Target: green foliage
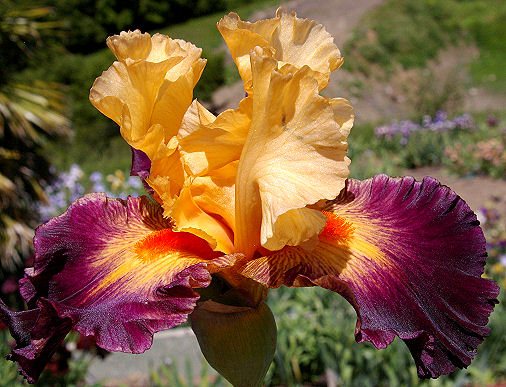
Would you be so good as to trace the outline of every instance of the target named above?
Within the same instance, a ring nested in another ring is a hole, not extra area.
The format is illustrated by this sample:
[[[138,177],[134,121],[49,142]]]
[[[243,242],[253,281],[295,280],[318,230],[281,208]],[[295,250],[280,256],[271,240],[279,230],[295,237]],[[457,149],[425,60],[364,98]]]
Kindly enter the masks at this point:
[[[201,77],[194,90],[194,98],[198,98],[201,101],[210,101],[214,91],[225,83],[225,56],[223,52],[203,52],[201,56],[207,59],[207,64]]]
[[[53,155],[53,162],[59,169],[65,169],[74,163],[79,163],[86,171],[90,162],[90,171],[99,170],[110,174],[119,168],[125,170],[129,169],[130,153],[128,146],[117,141],[119,134],[118,126],[112,121],[103,115],[90,104],[88,96],[91,86],[96,78],[114,62],[114,55],[108,49],[87,56],[80,54],[61,53],[53,58],[49,66],[40,67],[24,74],[27,78],[44,77],[49,80],[59,81],[67,85],[66,92],[70,107],[70,117],[73,123],[74,132],[72,137],[64,138],[59,141],[47,144],[46,153]],[[108,162],[101,156],[106,152],[110,154],[112,159],[120,158],[120,162],[105,169],[99,169],[97,166]],[[115,153],[118,148],[122,149],[120,153]],[[88,146],[93,143],[93,147]]]
[[[70,51],[83,53],[92,51],[102,47],[106,37],[117,33],[122,30],[135,29],[147,30],[159,28],[166,25],[184,22],[189,19],[227,9],[227,0],[193,0],[189,1],[175,0],[162,1],[148,0],[135,1],[105,0],[52,0],[53,5],[59,18],[63,18],[67,21],[69,29],[67,37],[66,46]]]
[[[52,13],[52,9],[46,6],[34,4],[31,2],[24,1],[0,0],[0,85],[7,83],[14,72],[27,66],[29,58],[34,56],[38,50],[40,51],[42,40],[46,43],[50,40],[52,35],[58,35],[59,30],[64,24],[58,21],[52,21],[48,19]]]
[[[392,70],[394,65],[399,64],[406,68],[423,66],[428,59],[435,57],[446,42],[445,34],[451,32],[446,21],[451,11],[444,1],[436,1],[424,0],[415,2],[403,0],[390,0],[366,16],[364,21],[353,33],[353,37],[346,45],[344,50],[347,54],[348,59],[345,63],[348,68],[356,67],[359,63],[364,61],[371,64],[377,64],[386,70]]]
[[[68,29],[65,45],[69,51],[76,53],[87,53],[103,47],[103,43],[108,36],[118,33],[123,30],[129,30],[140,29],[144,31],[158,29],[171,25],[179,24],[191,19],[195,19],[208,15],[218,13],[222,14],[226,10],[233,9],[247,5],[247,0],[167,0],[163,1],[147,0],[134,1],[106,0],[49,0],[50,5],[55,9],[57,18],[66,20]]]
[[[37,80],[16,79],[16,70],[27,65],[28,58],[34,56],[35,49],[42,44],[41,37],[57,28],[59,24],[46,21],[51,9],[43,7],[32,6],[1,0],[0,5],[3,11],[0,15],[0,244],[1,280],[30,254],[33,229],[39,219],[37,210],[33,205],[34,201],[44,199],[42,192],[41,181],[50,180],[49,161],[41,152],[44,142],[57,136],[69,133],[69,123],[65,115],[65,101],[59,85]]]
[[[212,371],[206,361],[203,358],[202,367],[199,375],[195,374],[190,360],[185,361],[185,366],[184,375],[175,363],[161,365],[157,370],[152,370],[150,373],[150,387],[162,387],[166,386],[177,387],[222,387],[231,386],[223,377]]]
[[[456,128],[452,130],[442,132],[426,130],[415,131],[407,138],[399,134],[389,137],[374,135],[374,127],[370,125],[363,125],[353,128],[349,138],[349,156],[352,161],[350,168],[350,177],[361,179],[368,178],[381,171],[392,176],[402,175],[403,170],[431,166],[444,166],[451,172],[463,176],[471,174],[481,174],[496,178],[503,178],[506,165],[505,153],[504,114],[500,114],[497,125],[490,126],[483,115],[476,115],[477,126],[474,130]]]

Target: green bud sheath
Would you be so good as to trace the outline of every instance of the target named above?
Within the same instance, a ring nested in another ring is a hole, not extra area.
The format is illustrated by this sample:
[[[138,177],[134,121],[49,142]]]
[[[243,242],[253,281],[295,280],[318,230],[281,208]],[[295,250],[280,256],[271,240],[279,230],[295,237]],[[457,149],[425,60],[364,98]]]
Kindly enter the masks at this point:
[[[210,300],[198,305],[191,315],[191,326],[197,337],[201,350],[210,365],[236,387],[251,387],[260,386],[263,380],[275,353],[277,332],[275,321],[272,312],[263,301],[255,308],[243,306],[233,306],[221,304]]]

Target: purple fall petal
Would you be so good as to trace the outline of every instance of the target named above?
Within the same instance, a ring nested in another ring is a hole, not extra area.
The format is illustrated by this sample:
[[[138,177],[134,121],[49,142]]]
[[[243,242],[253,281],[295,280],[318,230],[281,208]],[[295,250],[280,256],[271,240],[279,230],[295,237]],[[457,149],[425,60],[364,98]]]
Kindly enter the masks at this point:
[[[379,348],[385,348],[397,336],[405,341],[415,360],[420,377],[437,377],[470,364],[478,346],[490,330],[486,325],[498,295],[498,288],[491,280],[481,278],[486,258],[485,239],[475,215],[461,198],[447,187],[428,177],[418,183],[412,178],[390,178],[384,174],[365,181],[349,180],[346,191],[324,208],[330,219],[320,237],[320,242],[314,250],[309,251],[299,248],[286,248],[280,252],[248,262],[242,271],[244,275],[270,286],[321,286],[340,293],[355,307],[358,315],[356,338],[358,342],[369,341]]]
[[[147,198],[109,199],[103,194],[90,194],[73,203],[65,213],[41,226],[36,231],[34,240],[35,252],[34,267],[26,270],[24,279],[20,281],[20,291],[31,309],[25,312],[11,312],[3,305],[0,316],[9,327],[18,342],[18,347],[10,357],[19,363],[23,373],[32,380],[36,378],[68,331],[73,328],[85,336],[94,335],[98,345],[106,350],[139,353],[151,347],[153,333],[182,324],[194,308],[199,296],[193,289],[209,286],[211,273],[231,264],[234,258],[212,251],[207,242],[192,234],[172,231],[172,222],[163,217],[161,207]],[[31,330],[34,320],[37,326]]]

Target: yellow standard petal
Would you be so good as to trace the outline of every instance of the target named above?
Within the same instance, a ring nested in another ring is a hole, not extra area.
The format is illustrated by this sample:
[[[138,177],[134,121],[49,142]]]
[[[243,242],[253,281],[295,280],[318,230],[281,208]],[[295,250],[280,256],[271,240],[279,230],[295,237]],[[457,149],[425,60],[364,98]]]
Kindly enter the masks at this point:
[[[278,70],[277,61],[258,46],[251,55],[252,63],[252,78],[254,90],[251,128],[248,134],[240,159],[236,181],[236,218],[235,249],[250,257],[260,244],[271,250],[277,250],[288,244],[297,245],[316,236],[325,225],[326,218],[316,211],[304,207],[323,199],[334,199],[344,186],[350,160],[346,157],[347,147],[346,139],[354,119],[353,110],[346,100],[325,98],[318,94],[318,83],[313,77],[309,68],[305,66],[293,74]],[[279,219],[279,227],[274,226]]]
[[[200,76],[206,61],[200,58],[201,50],[186,42],[171,39],[161,34],[150,35],[137,30],[132,32],[125,32],[108,38],[107,43],[118,60],[96,80],[90,92],[90,100],[95,107],[118,124],[122,135],[131,146],[145,152],[151,160],[156,158],[160,145],[167,144],[177,133],[183,116],[193,98],[193,88]]]
[[[252,79],[250,59],[250,51],[257,46],[272,51],[279,67],[292,66],[297,69],[307,65],[312,71],[315,78],[318,82],[318,87],[320,91],[328,85],[330,73],[335,70],[342,64],[343,60],[337,47],[333,42],[333,38],[322,25],[318,24],[311,20],[297,18],[294,12],[288,13],[281,8],[276,11],[276,18],[261,20],[254,23],[241,21],[237,14],[231,13],[222,18],[218,24],[218,28],[227,44],[243,80],[245,89],[248,93],[252,92]]]

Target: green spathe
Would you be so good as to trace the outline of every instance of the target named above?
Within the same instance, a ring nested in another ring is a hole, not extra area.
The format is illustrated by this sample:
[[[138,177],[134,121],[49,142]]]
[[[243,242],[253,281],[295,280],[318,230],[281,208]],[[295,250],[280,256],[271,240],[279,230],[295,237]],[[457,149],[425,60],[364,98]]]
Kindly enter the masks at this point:
[[[276,345],[277,330],[273,314],[267,305],[263,302],[256,307],[224,305],[210,300],[199,304],[191,316],[191,326],[197,337],[201,350],[210,365],[235,386],[246,387],[260,386],[274,356]]]

